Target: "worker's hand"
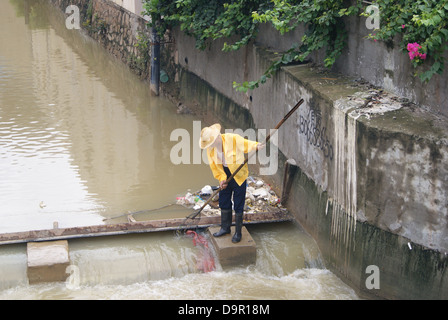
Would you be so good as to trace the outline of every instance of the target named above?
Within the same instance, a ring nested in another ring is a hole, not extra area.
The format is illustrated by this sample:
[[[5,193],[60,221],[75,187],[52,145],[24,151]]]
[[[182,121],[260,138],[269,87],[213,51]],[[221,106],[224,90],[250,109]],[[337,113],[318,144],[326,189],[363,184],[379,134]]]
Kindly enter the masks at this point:
[[[226,181],[220,181],[220,184],[219,182],[221,190],[223,190],[227,187],[228,183],[227,185]]]
[[[266,144],[264,143],[260,143],[258,144],[257,145],[257,151],[262,149],[266,147]]]

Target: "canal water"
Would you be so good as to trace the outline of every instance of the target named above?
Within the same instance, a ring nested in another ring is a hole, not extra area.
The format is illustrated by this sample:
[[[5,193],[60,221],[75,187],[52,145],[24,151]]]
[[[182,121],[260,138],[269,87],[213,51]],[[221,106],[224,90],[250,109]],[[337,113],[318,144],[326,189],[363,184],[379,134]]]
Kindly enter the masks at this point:
[[[56,221],[61,228],[105,223],[103,219],[130,212],[160,207],[172,203],[189,189],[196,191],[205,185],[216,183],[206,164],[172,164],[170,152],[175,143],[169,138],[174,129],[182,128],[193,135],[193,121],[202,119],[197,116],[176,113],[176,106],[164,98],[150,96],[148,84],[143,82],[88,37],[77,30],[66,30],[63,17],[43,0],[1,0],[0,7],[0,233],[52,228]],[[249,226],[251,233],[257,244],[257,261],[255,265],[222,269],[218,262],[214,272],[202,273],[197,265],[202,253],[189,236],[170,232],[70,240],[71,274],[67,282],[29,285],[26,273],[26,244],[0,246],[0,299],[359,299],[354,291],[326,269],[314,240],[294,223]],[[183,217],[192,212],[184,208],[170,207],[157,213],[157,217]],[[106,223],[124,222],[117,218]]]

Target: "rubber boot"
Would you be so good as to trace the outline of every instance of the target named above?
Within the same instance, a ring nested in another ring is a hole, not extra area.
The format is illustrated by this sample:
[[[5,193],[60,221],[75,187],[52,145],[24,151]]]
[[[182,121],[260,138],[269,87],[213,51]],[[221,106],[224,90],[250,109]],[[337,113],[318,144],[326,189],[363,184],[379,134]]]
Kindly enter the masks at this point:
[[[231,232],[232,216],[232,210],[230,209],[222,209],[221,212],[221,229],[217,232],[212,235],[215,237],[220,237]]]
[[[235,213],[235,233],[233,237],[232,236],[232,241],[233,243],[237,243],[241,241],[242,235],[243,214],[244,213]]]

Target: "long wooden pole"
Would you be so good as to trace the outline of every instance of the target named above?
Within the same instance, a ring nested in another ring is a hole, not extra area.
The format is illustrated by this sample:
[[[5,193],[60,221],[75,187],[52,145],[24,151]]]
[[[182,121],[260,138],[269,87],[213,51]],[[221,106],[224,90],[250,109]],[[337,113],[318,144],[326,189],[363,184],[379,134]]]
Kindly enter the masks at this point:
[[[301,99],[300,100],[283,118],[277,125],[274,129],[274,133],[278,130],[283,123],[295,112],[304,101],[305,100]],[[198,215],[199,215],[206,205],[210,203],[210,202],[216,195],[220,190],[221,192],[221,187],[219,187],[201,207],[195,212],[186,217],[188,218],[186,219],[193,219]],[[228,184],[240,170],[247,163],[250,158],[258,152],[258,150],[250,156],[246,158],[244,162],[237,168],[225,182],[225,184]],[[266,143],[270,140],[272,132],[270,132],[268,136],[266,138],[264,143]]]
[[[191,229],[198,227],[203,228],[219,224],[220,220],[220,216],[211,216],[209,217],[203,216],[195,220],[195,226],[190,226],[185,224],[185,218],[179,218],[141,221],[112,224],[107,224],[77,227],[36,230],[0,234],[0,246],[3,245],[28,242],[45,241],[105,236],[138,233],[173,231]],[[278,210],[273,212],[261,212],[253,214],[247,213],[244,214],[244,223],[248,224],[269,223],[287,221],[293,220],[284,210]]]

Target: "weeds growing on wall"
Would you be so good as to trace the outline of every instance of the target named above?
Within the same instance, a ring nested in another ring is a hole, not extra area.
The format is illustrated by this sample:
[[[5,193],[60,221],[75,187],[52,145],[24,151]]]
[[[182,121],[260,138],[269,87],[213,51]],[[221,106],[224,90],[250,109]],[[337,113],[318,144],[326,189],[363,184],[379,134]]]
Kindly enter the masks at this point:
[[[178,25],[186,33],[194,37],[197,49],[205,49],[210,42],[219,38],[236,39],[233,43],[224,42],[223,51],[237,50],[244,46],[257,36],[259,24],[268,23],[282,34],[292,31],[300,25],[305,26],[305,33],[300,42],[295,44],[268,68],[259,79],[240,83],[233,82],[234,88],[241,91],[257,88],[269,78],[284,64],[305,61],[311,53],[324,48],[326,52],[324,62],[326,67],[331,67],[342,52],[346,45],[347,34],[345,18],[349,16],[366,15],[363,0],[156,0],[145,0],[144,7],[145,13],[151,17],[150,25],[156,28],[162,36],[168,28]],[[424,63],[431,66],[419,75],[422,81],[428,81],[434,74],[442,72],[444,67],[443,55],[447,49],[448,31],[447,27],[448,15],[448,0],[437,1],[433,0],[379,0],[372,3],[379,8],[381,23],[379,29],[373,31],[368,37],[373,41],[391,41],[398,34],[402,35],[402,48],[416,68]]]

